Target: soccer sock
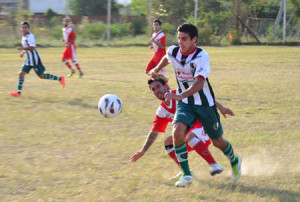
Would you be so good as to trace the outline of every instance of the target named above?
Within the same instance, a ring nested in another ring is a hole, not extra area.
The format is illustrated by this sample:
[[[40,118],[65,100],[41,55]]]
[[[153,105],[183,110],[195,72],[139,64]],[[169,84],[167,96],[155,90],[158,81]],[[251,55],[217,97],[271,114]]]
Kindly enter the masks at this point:
[[[236,164],[237,162],[238,164],[238,158],[236,158],[236,154],[235,156],[231,143],[230,145],[230,142],[227,141],[227,146],[225,150],[223,150],[224,155],[228,157],[230,161],[232,166]]]
[[[24,80],[24,76],[23,78],[19,77],[18,82],[18,93],[21,94],[22,89]]]
[[[195,137],[188,142],[188,145],[196,151],[203,159],[207,161],[208,164],[211,164],[216,163],[216,162],[212,155],[208,149],[208,145],[204,143],[204,142],[199,139]]]
[[[64,61],[65,65],[72,71],[74,70],[68,61]]]
[[[189,170],[188,157],[188,152],[185,142],[183,144],[179,146],[175,146],[175,150],[176,156],[181,168],[182,168],[184,175],[191,175],[190,168]]]
[[[80,67],[78,63],[77,62],[76,60],[74,63],[77,69],[80,73],[82,72]]]
[[[61,79],[62,78],[57,76],[47,73],[43,75],[45,76],[44,77],[45,79],[54,80],[59,80],[60,82]]]
[[[180,165],[177,159],[174,149],[173,145],[167,145],[166,144],[165,149],[167,153],[171,158],[172,159],[174,160],[176,164],[180,167]]]

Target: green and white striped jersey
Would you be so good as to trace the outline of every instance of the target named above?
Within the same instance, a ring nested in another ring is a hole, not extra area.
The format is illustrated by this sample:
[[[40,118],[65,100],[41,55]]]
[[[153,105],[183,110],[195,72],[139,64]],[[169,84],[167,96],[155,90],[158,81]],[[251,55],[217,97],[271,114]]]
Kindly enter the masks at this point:
[[[36,50],[29,51],[31,50],[26,50],[26,56],[25,65],[31,66],[35,66],[36,65],[41,64],[41,62],[39,54]],[[32,47],[36,47],[35,38],[33,34],[31,33],[26,34],[28,35],[22,36],[22,46],[25,48]]]
[[[168,48],[167,54],[169,62],[173,65],[177,81],[179,93],[186,91],[194,82],[195,78],[200,76],[205,79],[204,88],[191,96],[183,99],[182,102],[187,104],[207,106],[214,106],[215,104],[214,94],[210,84],[207,78],[210,72],[209,56],[207,52],[200,48],[196,47],[191,53],[185,54],[181,52],[179,47],[174,45]]]

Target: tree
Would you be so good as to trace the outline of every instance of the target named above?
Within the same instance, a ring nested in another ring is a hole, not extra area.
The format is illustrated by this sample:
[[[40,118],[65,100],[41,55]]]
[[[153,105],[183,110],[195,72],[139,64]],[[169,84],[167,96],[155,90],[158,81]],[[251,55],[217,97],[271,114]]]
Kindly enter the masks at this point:
[[[70,2],[70,6],[73,14],[76,15],[82,16],[99,15],[107,15],[107,0],[71,0]],[[116,0],[112,0],[112,14],[114,15],[118,15],[118,8],[121,6],[114,1]]]

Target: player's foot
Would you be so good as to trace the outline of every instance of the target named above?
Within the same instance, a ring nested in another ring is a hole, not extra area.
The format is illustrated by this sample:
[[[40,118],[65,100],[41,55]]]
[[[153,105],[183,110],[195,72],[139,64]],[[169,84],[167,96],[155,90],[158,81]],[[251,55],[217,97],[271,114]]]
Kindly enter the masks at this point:
[[[210,174],[213,176],[222,172],[223,170],[223,169],[221,165],[217,163],[214,163],[209,165],[210,167]]]
[[[184,175],[186,176],[182,176],[175,184],[176,187],[185,187],[191,184],[192,184],[193,178],[193,177],[189,175]]]
[[[64,89],[65,85],[65,77],[63,76],[61,76],[61,78],[59,82],[60,82]]]
[[[168,179],[172,181],[177,181],[178,180],[182,177],[183,173],[184,172],[179,172],[178,174]],[[191,171],[192,176],[193,175],[193,171]]]
[[[82,72],[80,72],[77,78],[83,78],[81,77],[85,74]]]
[[[76,72],[76,70],[72,70],[68,76],[68,77],[72,77]]]
[[[238,181],[241,175],[241,167],[242,157],[238,156],[235,157],[238,158],[238,162],[234,165],[232,167],[232,182],[235,183]]]
[[[10,94],[15,97],[21,97],[21,94],[17,91],[15,92],[11,92]]]
[[[183,174],[182,170],[181,172],[180,172],[176,175],[170,178],[169,179],[169,180],[176,181],[179,179],[180,179],[180,178]]]

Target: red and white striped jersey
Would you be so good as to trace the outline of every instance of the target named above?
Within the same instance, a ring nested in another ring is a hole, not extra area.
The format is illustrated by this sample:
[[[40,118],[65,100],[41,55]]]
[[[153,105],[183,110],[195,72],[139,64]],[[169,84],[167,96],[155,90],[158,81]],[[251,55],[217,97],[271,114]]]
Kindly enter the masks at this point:
[[[66,44],[68,43],[76,37],[76,35],[73,29],[71,29],[73,28],[69,26],[67,27],[62,28],[63,40]],[[75,44],[75,40],[74,42],[71,44]]]
[[[163,45],[166,46],[166,38],[164,33],[161,30],[156,33],[153,33],[152,36],[153,39]],[[155,54],[164,56],[166,53],[166,51],[164,47],[163,49],[158,47],[155,43],[151,43],[153,44],[153,47]]]
[[[153,123],[152,131],[163,132],[165,132],[166,126],[167,128],[168,123],[173,121],[176,110],[176,100],[171,100],[170,105],[168,106],[162,101],[156,112],[156,115],[154,120]],[[172,90],[172,93],[176,93],[176,90]]]

